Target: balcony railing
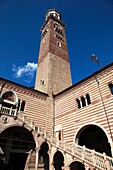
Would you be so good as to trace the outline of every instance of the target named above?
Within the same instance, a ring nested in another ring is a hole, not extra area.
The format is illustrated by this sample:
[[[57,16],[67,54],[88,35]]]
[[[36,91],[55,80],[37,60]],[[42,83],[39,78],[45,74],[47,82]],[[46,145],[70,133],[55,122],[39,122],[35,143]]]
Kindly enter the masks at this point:
[[[14,109],[3,106],[1,106],[0,109],[0,114],[6,114],[4,115],[14,116],[14,118],[17,114],[17,109]]]

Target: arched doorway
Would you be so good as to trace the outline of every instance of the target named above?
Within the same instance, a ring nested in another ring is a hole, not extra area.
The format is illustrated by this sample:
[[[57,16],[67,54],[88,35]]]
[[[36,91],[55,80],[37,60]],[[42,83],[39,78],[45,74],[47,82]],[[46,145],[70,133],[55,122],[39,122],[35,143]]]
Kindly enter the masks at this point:
[[[0,145],[4,153],[4,167],[13,167],[13,169],[18,170],[23,170],[25,166],[26,161],[28,154],[28,153],[30,150],[35,148],[35,142],[32,133],[27,130],[26,128],[17,126],[12,126],[14,127],[10,127],[3,131],[0,135]]]
[[[59,151],[58,151],[54,154],[53,161],[55,170],[61,170],[62,168],[63,165],[64,167],[64,158],[63,154]]]
[[[80,163],[82,162],[74,161],[76,162],[72,162],[69,166],[69,169],[72,170],[85,170],[84,164]]]
[[[44,170],[49,170],[49,157],[48,153],[49,147],[47,143],[45,142],[43,143],[42,144],[39,151],[39,166],[40,168],[41,164],[43,164]]]
[[[105,155],[111,156],[111,149],[110,145],[108,141],[108,139],[105,133],[99,126],[95,125],[88,125],[84,127],[79,131],[77,136],[78,140],[78,144],[82,146],[84,145],[88,148],[90,149],[94,149],[96,151],[101,153],[105,152],[107,154]]]

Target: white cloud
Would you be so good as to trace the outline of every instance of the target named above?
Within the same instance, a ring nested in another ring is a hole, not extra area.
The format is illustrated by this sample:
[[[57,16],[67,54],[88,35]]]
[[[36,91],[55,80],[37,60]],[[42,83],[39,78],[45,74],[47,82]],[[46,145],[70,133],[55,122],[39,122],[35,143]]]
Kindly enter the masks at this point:
[[[34,72],[35,72],[37,68],[37,64],[33,62],[32,63],[28,62],[26,65],[22,66],[15,67],[17,66],[15,65],[14,64],[12,70],[16,73],[13,75],[17,78],[21,78],[23,76],[29,76],[29,78],[33,78],[34,74]]]

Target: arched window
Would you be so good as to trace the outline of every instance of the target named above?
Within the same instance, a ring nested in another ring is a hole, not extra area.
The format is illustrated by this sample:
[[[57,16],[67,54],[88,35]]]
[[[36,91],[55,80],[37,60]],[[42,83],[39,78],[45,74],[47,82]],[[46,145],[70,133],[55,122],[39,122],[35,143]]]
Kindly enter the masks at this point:
[[[20,106],[20,99],[18,99],[18,105],[17,109],[19,110]]]
[[[79,109],[80,108],[81,108],[80,100],[78,99],[76,99],[76,101]]]
[[[60,129],[58,137],[60,141],[61,139],[62,141],[62,133]]]
[[[58,46],[61,47],[61,42],[57,42]]]
[[[83,108],[85,105],[86,107],[86,102],[84,97],[82,95],[81,100]]]
[[[42,85],[43,87],[44,83],[44,80],[42,80],[44,79],[40,80],[40,85]]]
[[[92,103],[91,102],[89,94],[86,94],[86,98],[87,102],[88,105]]]
[[[2,95],[2,99],[10,102],[15,102],[16,98],[15,100],[15,95],[12,91],[8,91],[6,92]]]
[[[25,101],[23,100],[21,104],[20,111],[24,111],[25,107]]]
[[[82,96],[79,101],[79,99],[76,99],[76,101],[79,109],[80,108],[87,106],[85,105],[90,105],[91,103],[90,97],[89,94],[86,94],[86,96]]]
[[[17,108],[15,107],[17,107],[18,99],[18,98],[15,92],[13,91],[7,91],[3,93],[1,97],[2,99],[2,106],[9,107]]]
[[[113,93],[113,84],[111,83],[108,85],[111,92],[112,95]]]

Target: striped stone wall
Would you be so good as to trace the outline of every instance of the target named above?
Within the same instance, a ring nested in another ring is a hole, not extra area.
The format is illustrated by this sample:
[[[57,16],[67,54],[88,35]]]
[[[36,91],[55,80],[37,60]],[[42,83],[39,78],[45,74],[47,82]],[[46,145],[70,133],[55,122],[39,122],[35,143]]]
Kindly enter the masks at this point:
[[[2,86],[4,82],[5,82],[4,86],[2,90],[1,95],[5,92],[8,91],[14,91],[19,99],[20,99],[20,104],[23,101],[25,101],[25,107],[24,111],[20,111],[19,109],[19,113],[20,113],[25,116],[32,122],[33,122],[39,126],[40,126],[45,132],[47,127],[46,120],[48,115],[47,110],[47,99],[48,95],[38,91],[28,88],[12,82],[2,79],[0,79],[0,90]]]
[[[113,115],[113,96],[108,86],[108,85],[111,81],[113,84],[113,63],[108,67],[104,67],[106,68],[102,69],[94,74],[79,82],[67,89],[63,92],[60,93],[54,97],[55,107],[55,126],[61,126],[63,140],[69,143],[71,143],[75,141],[75,137],[77,133],[80,129],[86,125],[88,125],[92,124],[101,127],[106,134],[109,139],[108,140],[110,141],[113,135],[113,125],[112,121]],[[77,103],[76,100],[77,99],[81,100],[82,95],[85,99],[87,94],[90,96],[91,104],[88,105],[86,102],[86,106],[79,108]]]

